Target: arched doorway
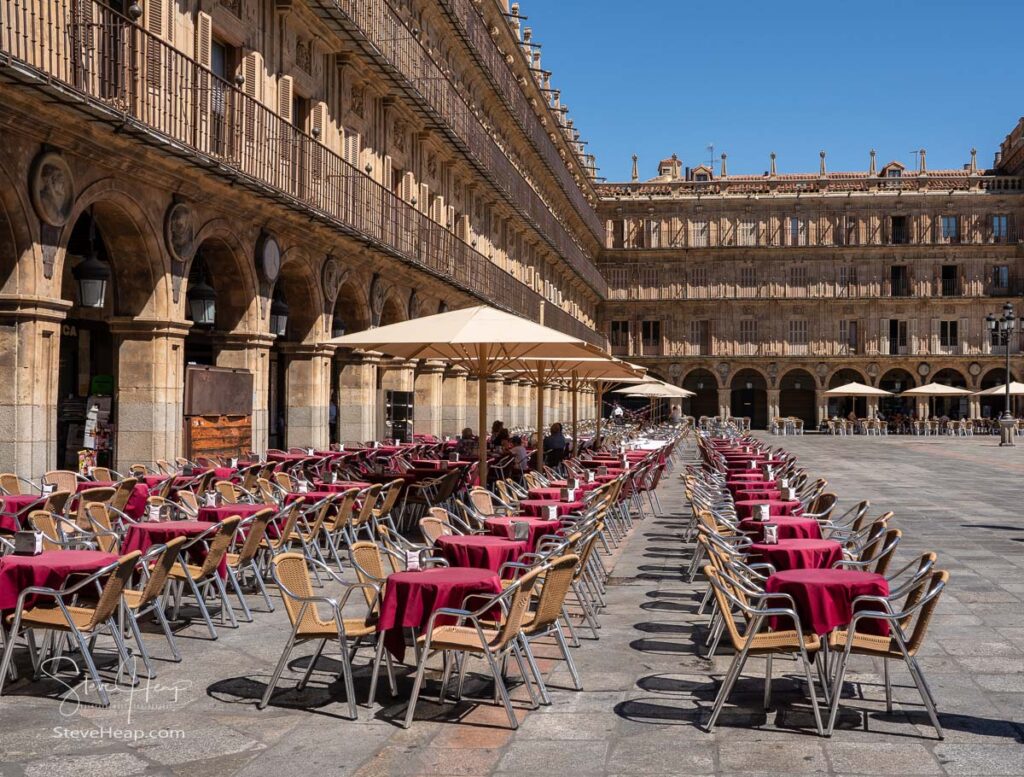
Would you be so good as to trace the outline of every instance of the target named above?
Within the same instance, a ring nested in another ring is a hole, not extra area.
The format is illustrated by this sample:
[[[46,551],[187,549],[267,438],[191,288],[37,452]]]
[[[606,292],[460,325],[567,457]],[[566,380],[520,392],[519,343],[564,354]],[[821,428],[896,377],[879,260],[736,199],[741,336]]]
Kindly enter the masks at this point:
[[[754,369],[742,369],[734,376],[731,382],[731,416],[742,418],[749,418],[751,427],[762,429],[767,427],[768,418],[767,383],[763,375]]]
[[[412,442],[413,436],[415,409],[415,371],[411,365],[402,363],[385,364],[378,372],[378,406],[381,411],[378,416],[380,421],[379,436],[389,439],[404,442]],[[396,294],[392,293],[386,298],[381,311],[380,325],[385,326],[406,321],[406,311],[398,299]],[[480,390],[486,390],[485,386]]]
[[[816,411],[815,406],[816,398],[815,389],[816,385],[813,376],[804,369],[794,369],[786,373],[781,379],[779,385],[779,415],[785,418],[794,417],[802,420],[806,428],[814,428],[816,421]]]
[[[348,381],[343,381],[343,372],[355,364],[351,349],[336,348],[332,358],[330,401],[328,417],[331,443],[346,441],[345,430],[360,427],[356,417],[368,416],[375,417],[376,408],[352,407],[357,404],[364,405],[363,397],[357,395],[365,375],[350,375]],[[346,281],[339,290],[333,309],[331,324],[331,337],[337,337],[367,329],[370,325],[370,313],[364,296],[354,282]],[[357,434],[358,439],[351,442],[365,441],[368,434]]]
[[[852,412],[859,418],[865,418],[867,414],[867,397],[828,397],[827,414],[829,418],[845,418]],[[837,370],[830,378],[828,384],[829,389],[837,388],[852,382],[856,382],[868,385],[868,380],[859,371],[849,368]]]
[[[979,396],[981,418],[1000,418],[1005,410],[1005,394],[1000,394],[993,396]],[[998,386],[1005,386],[1006,380],[1005,368],[996,368],[990,370],[983,376],[979,385],[979,390],[983,391]],[[1016,415],[1018,397],[1010,395],[1010,410]],[[1011,381],[1015,379],[1011,370]]]
[[[682,387],[694,393],[693,397],[684,400],[683,405],[685,412],[697,419],[704,417],[714,417],[719,415],[718,400],[718,381],[712,373],[705,369],[697,368],[687,374],[683,381]]]
[[[951,419],[967,418],[970,412],[969,401],[969,395],[948,397],[934,397],[931,401],[931,417],[947,417]],[[932,382],[947,386],[962,388],[967,388],[966,378],[957,370],[950,368],[945,368],[937,372],[933,377]]]
[[[893,368],[884,373],[879,382],[879,388],[897,395],[917,385],[914,377],[909,371],[899,368]],[[912,419],[914,415],[914,399],[910,397],[892,396],[890,397],[881,397],[879,403],[879,410],[882,416],[889,420],[894,420],[894,416],[905,416]]]

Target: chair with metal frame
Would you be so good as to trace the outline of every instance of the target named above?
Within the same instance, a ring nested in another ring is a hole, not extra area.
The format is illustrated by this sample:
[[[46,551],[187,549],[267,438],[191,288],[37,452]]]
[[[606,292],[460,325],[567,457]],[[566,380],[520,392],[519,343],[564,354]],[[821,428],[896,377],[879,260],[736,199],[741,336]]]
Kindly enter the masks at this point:
[[[242,520],[239,525],[239,530],[236,534],[236,543],[238,535],[243,538],[241,545],[237,550],[229,550],[226,555],[226,563],[228,579],[241,605],[246,622],[253,622],[252,613],[244,596],[241,586],[247,573],[251,573],[257,588],[261,594],[269,612],[273,612],[274,608],[263,581],[263,576],[258,564],[258,554],[266,547],[264,540],[267,534],[268,527],[276,515],[274,508],[268,507]]]
[[[181,549],[178,555],[179,564],[169,570],[169,580],[178,587],[175,594],[173,617],[177,617],[186,584],[194,598],[212,640],[216,640],[218,636],[205,601],[206,596],[211,586],[215,588],[221,598],[221,621],[224,626],[225,614],[233,627],[237,629],[237,622],[228,601],[226,588],[219,572],[220,565],[229,549],[241,518],[237,516],[232,516],[218,523],[211,524],[210,528],[188,541]],[[192,548],[203,548],[207,552],[201,565],[188,562],[187,555]]]
[[[300,691],[306,686],[327,643],[337,638],[340,650],[339,657],[351,718],[358,718],[351,659],[363,639],[372,638],[375,649],[368,706],[373,706],[381,662],[385,661],[392,695],[397,691],[390,657],[385,658],[383,635],[377,632],[377,602],[380,596],[380,588],[372,583],[361,582],[347,585],[340,599],[313,595],[309,564],[318,566],[337,583],[344,582],[326,566],[299,553],[288,552],[275,557],[272,562],[271,571],[275,582],[282,594],[292,630],[258,707],[263,710],[268,704],[295,644],[319,639],[319,645],[309,660],[304,674],[297,687]],[[344,618],[344,609],[352,593],[361,589],[368,603],[366,615],[359,618]],[[329,617],[323,617],[318,609],[322,606],[329,610]],[[356,644],[350,646],[349,640],[355,638]]]
[[[185,537],[174,537],[166,543],[152,546],[138,559],[137,566],[144,585],[139,589],[126,587],[123,592],[124,613],[133,636],[138,645],[149,680],[155,678],[156,674],[148,651],[144,643],[138,622],[139,618],[151,612],[161,627],[170,647],[174,661],[181,662],[181,657],[177,649],[173,633],[164,611],[163,593],[171,570],[178,559],[179,552],[189,539]]]

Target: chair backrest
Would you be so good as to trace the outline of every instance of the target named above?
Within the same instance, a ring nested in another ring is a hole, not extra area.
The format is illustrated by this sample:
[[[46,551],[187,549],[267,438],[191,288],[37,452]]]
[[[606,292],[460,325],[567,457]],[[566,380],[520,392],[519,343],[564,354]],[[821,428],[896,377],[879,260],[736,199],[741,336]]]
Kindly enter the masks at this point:
[[[76,513],[78,525],[84,529],[88,529],[89,525],[85,515],[85,506],[90,503],[102,503],[105,505],[110,503],[116,492],[116,488],[108,487],[97,487],[86,489],[78,493],[78,505]]]
[[[238,501],[238,492],[234,484],[226,480],[218,480],[215,484],[215,489],[220,495],[223,501],[228,504],[236,504]]]
[[[278,484],[288,492],[294,492],[296,489],[294,480],[288,472],[282,470],[274,472],[274,478]]]
[[[531,628],[536,629],[543,629],[556,622],[561,615],[565,598],[571,586],[580,558],[574,554],[567,554],[551,560],[544,575],[534,612]]]
[[[219,527],[209,542],[209,550],[201,568],[200,577],[205,578],[216,573],[221,562],[229,549],[236,530],[241,520],[240,516],[231,516],[220,522]]]
[[[833,493],[828,492],[817,495],[811,502],[808,511],[822,521],[829,519],[837,503],[837,496]]]
[[[17,475],[13,473],[0,473],[0,489],[11,495],[20,495],[22,492],[22,485]]]
[[[283,525],[280,525],[277,538],[267,538],[267,542],[271,547],[275,551],[287,546],[294,532],[296,524],[300,515],[300,509],[303,505],[305,498],[299,497],[280,510],[277,516],[278,521],[283,515],[284,519]]]
[[[895,554],[895,550],[902,536],[902,531],[898,529],[888,529],[883,536],[881,545],[879,546],[877,558],[873,570],[876,574],[885,575]]]
[[[942,592],[950,576],[948,571],[942,570],[935,570],[921,581],[908,595],[907,604],[913,607],[920,607],[907,646],[908,652],[912,655],[916,654],[923,644],[929,625]]]
[[[490,492],[483,488],[476,487],[470,490],[470,500],[472,505],[477,512],[484,516],[491,516],[495,514],[493,500]]]
[[[359,583],[370,583],[380,586],[382,595],[388,573],[385,569],[381,551],[376,543],[367,541],[358,541],[351,545],[349,552]],[[368,589],[363,588],[363,592],[368,605],[373,606],[375,602],[375,595]]]
[[[135,487],[139,482],[138,478],[130,477],[122,480],[117,484],[115,493],[110,500],[111,506],[123,512],[134,492]]]
[[[43,550],[59,550],[64,548],[61,542],[63,534],[59,528],[57,520],[51,512],[41,509],[30,511],[29,516],[29,522],[36,531],[42,532],[43,536],[42,544]]]
[[[272,560],[273,575],[282,593],[285,607],[290,621],[297,632],[312,630],[322,623],[315,602],[304,606],[300,599],[314,596],[306,558],[302,553],[288,552],[276,556]]]
[[[137,560],[142,556],[141,551],[134,551],[119,558],[114,569],[106,580],[90,619],[87,629],[90,630],[110,619],[116,612],[121,600],[122,593],[135,568]]]
[[[362,497],[363,501],[357,514],[353,515],[352,520],[353,529],[357,529],[368,523],[373,516],[373,510],[382,486],[379,484],[375,484],[364,490]]]
[[[428,545],[433,545],[438,537],[442,536],[451,535],[454,533],[446,518],[440,518],[433,514],[422,518],[419,520],[419,526],[424,539]],[[431,508],[431,512],[437,510],[444,512],[442,508]]]
[[[65,470],[56,470],[46,472],[42,478],[42,482],[46,485],[54,485],[58,491],[67,491],[71,493],[75,493],[77,489],[78,478],[73,471]]]
[[[135,606],[137,610],[143,608],[158,597],[162,593],[168,576],[177,559],[181,547],[188,541],[187,537],[181,536],[172,538],[166,544],[151,547],[144,557],[144,563],[148,564],[149,577]],[[149,563],[155,555],[155,560]]]
[[[244,521],[245,527],[245,538],[242,546],[239,550],[235,562],[239,568],[249,564],[258,552],[261,542],[265,537],[268,525],[275,515],[275,509],[268,507],[255,513]]]
[[[62,514],[73,492],[59,490],[48,495],[42,505],[41,509],[56,514]]]
[[[532,593],[539,577],[548,570],[549,566],[545,564],[527,572],[514,583],[516,588],[511,597],[506,614],[492,646],[505,646],[518,635],[522,628],[523,619],[528,611],[532,598]]]
[[[340,498],[335,500],[333,504],[333,509],[325,525],[328,531],[333,532],[340,530],[348,524],[352,519],[355,507],[355,503],[359,493],[359,488],[351,488],[341,493]]]
[[[399,478],[391,481],[383,485],[380,492],[382,496],[380,507],[375,508],[375,514],[382,517],[389,515],[394,506],[397,502],[405,483],[404,479]]]
[[[90,502],[85,505],[85,510],[91,520],[90,530],[96,533],[98,549],[108,553],[119,553],[119,538],[115,532],[112,524],[107,506],[98,502]]]
[[[102,466],[96,466],[92,468],[91,473],[92,478],[97,481],[106,481],[110,482],[118,480],[119,478],[110,468]]]

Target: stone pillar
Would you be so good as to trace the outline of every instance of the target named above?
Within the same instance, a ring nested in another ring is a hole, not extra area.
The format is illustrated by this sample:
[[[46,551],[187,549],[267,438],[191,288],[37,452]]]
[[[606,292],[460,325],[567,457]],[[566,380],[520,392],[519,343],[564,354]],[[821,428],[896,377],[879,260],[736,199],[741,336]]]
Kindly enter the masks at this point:
[[[378,423],[378,366],[381,360],[379,355],[351,351],[338,355],[337,360],[341,365],[338,383],[339,390],[338,407],[338,439],[343,442],[366,442],[376,438]]]
[[[506,424],[510,427],[518,427],[523,426],[521,397],[519,389],[519,381],[513,379],[504,381],[504,394],[509,418]]]
[[[415,370],[416,362],[399,359],[381,361],[380,390],[377,397],[377,410],[378,422],[376,439],[382,439],[391,435],[391,431],[387,425],[386,398],[387,390],[415,392]],[[414,422],[416,413],[414,406]]]
[[[4,469],[31,478],[57,466],[57,403],[61,329],[61,324],[71,303],[58,300],[22,300],[10,298],[0,301],[0,372],[3,376],[0,385],[0,460]]]
[[[969,396],[969,417],[972,419],[981,419],[981,399],[976,396]]]
[[[767,411],[769,424],[775,419],[780,416],[779,406],[780,404],[780,389],[767,389]]]
[[[866,408],[867,418],[876,418],[878,414],[879,404],[879,397],[868,397],[866,403]]]
[[[816,423],[819,425],[828,419],[828,398],[825,394],[825,389],[815,389]]]
[[[506,426],[510,426],[508,410],[505,404],[504,389],[504,378],[492,376],[486,381],[487,403],[487,415],[488,431],[495,420],[502,420]]]
[[[478,412],[478,402],[480,381],[478,377],[467,373],[465,387],[465,409],[464,413],[465,421],[465,425],[473,429],[477,436],[481,434],[486,435],[490,429],[479,429]]]
[[[518,386],[518,391],[520,399],[522,426],[532,428],[535,424],[536,413],[535,406],[535,398],[531,384],[527,381],[519,381]]]
[[[469,421],[466,414],[466,401],[467,389],[466,370],[458,367],[450,367],[444,372],[442,381],[441,420],[441,430],[443,435],[459,436],[464,427],[473,426],[475,422]]]
[[[727,418],[731,413],[731,389],[727,388],[718,388],[719,417],[723,419]]]
[[[929,399],[926,397],[917,397],[915,405],[915,418],[922,420],[927,420],[931,417]]]
[[[184,340],[191,326],[187,322],[114,319],[111,323],[111,332],[116,338],[117,359],[115,468],[125,472],[134,463],[150,464],[161,458],[172,460],[183,453]]]
[[[440,437],[442,433],[443,419],[443,387],[445,364],[439,361],[428,360],[420,363],[415,373],[415,403],[414,432]]]
[[[275,339],[273,335],[257,333],[241,333],[217,336],[215,366],[227,368],[248,370],[253,374],[252,449],[261,453],[267,449],[269,432],[269,405],[268,378],[270,349]]]
[[[287,357],[285,381],[286,447],[311,447],[325,450],[329,445],[329,424],[330,372],[334,347],[318,345],[283,343],[278,346],[282,355]]]

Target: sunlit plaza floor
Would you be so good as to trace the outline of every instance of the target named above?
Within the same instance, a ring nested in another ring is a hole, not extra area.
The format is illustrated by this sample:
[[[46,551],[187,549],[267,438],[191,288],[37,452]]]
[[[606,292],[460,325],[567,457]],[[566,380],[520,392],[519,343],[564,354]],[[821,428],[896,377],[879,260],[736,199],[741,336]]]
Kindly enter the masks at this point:
[[[522,724],[510,732],[503,710],[487,702],[436,705],[437,682],[428,685],[411,730],[398,727],[411,682],[407,668],[400,671],[398,697],[390,703],[385,682],[373,711],[360,705],[360,721],[348,720],[343,685],[321,672],[303,693],[292,690],[313,647],[298,649],[272,706],[261,712],[255,706],[288,634],[287,620],[281,607],[210,642],[197,624],[178,632],[183,663],[158,662],[158,680],[118,694],[108,711],[42,696],[57,684],[15,682],[0,700],[0,773],[6,775],[267,774],[450,775],[533,774],[626,775],[787,774],[1024,775],[1024,446],[1000,450],[995,438],[835,438],[811,436],[769,439],[794,451],[813,474],[826,477],[840,498],[840,511],[859,498],[871,499],[873,514],[891,509],[904,535],[897,562],[932,548],[952,575],[920,659],[938,701],[946,739],[938,741],[904,667],[893,664],[896,702],[893,714],[886,715],[880,666],[867,658],[854,660],[836,733],[829,741],[815,736],[805,690],[795,682],[796,664],[778,660],[772,711],[761,710],[762,661],[752,659],[713,735],[700,730],[731,656],[725,648],[712,663],[701,657],[707,618],[696,613],[703,587],[685,582],[690,549],[679,539],[687,510],[677,477],[661,485],[665,516],[640,522],[614,559],[598,641],[581,630],[582,646],[574,652],[586,690],[572,692],[564,666],[548,662],[553,705],[529,712],[521,688],[516,691]],[[368,685],[365,650],[357,662],[356,695],[365,704]],[[148,642],[158,656],[167,656],[166,643],[154,632]],[[478,682],[467,689],[476,697],[489,697],[489,688]],[[338,668],[325,658],[321,669]]]

